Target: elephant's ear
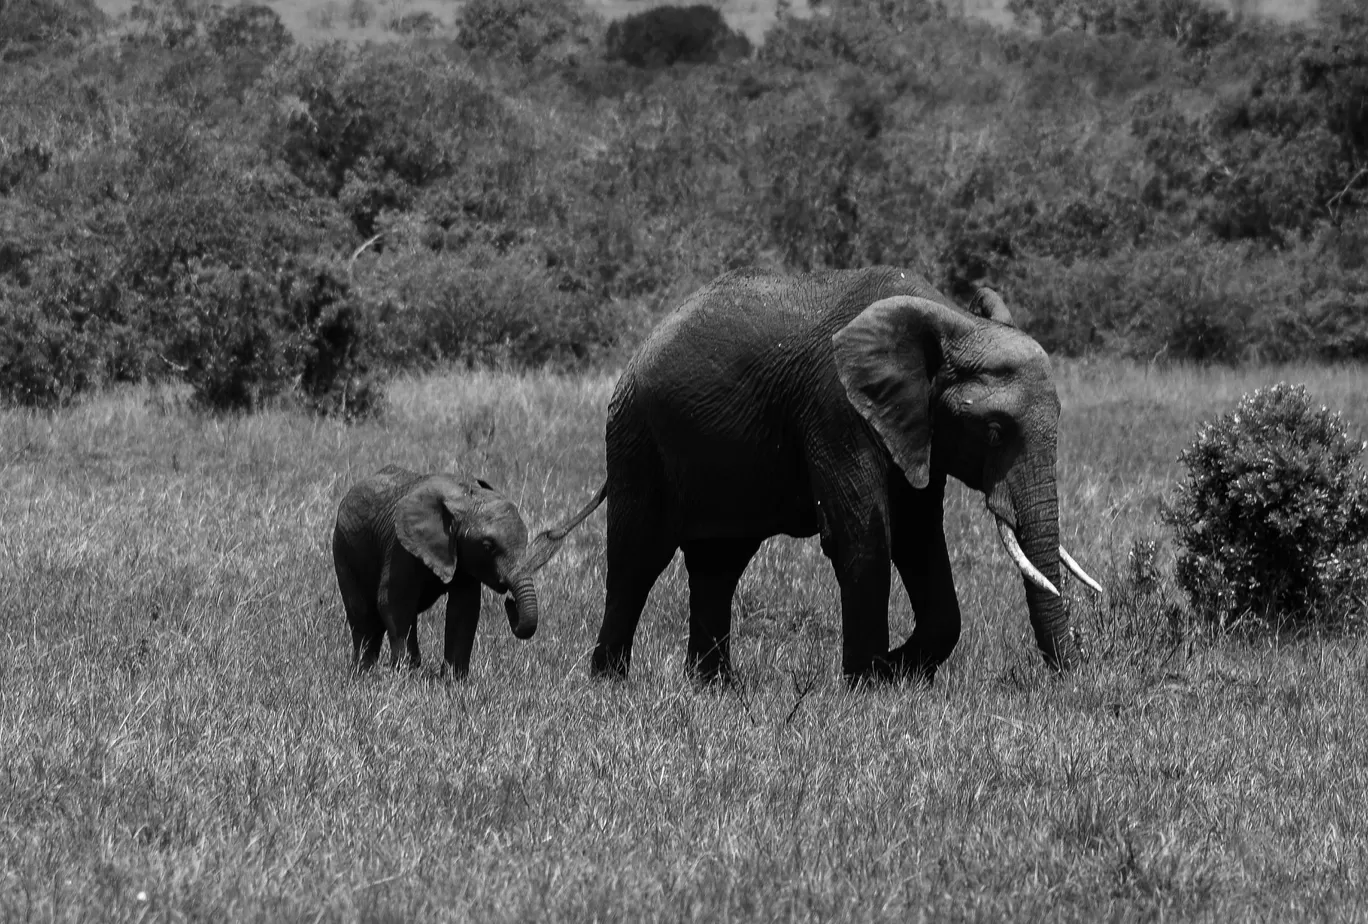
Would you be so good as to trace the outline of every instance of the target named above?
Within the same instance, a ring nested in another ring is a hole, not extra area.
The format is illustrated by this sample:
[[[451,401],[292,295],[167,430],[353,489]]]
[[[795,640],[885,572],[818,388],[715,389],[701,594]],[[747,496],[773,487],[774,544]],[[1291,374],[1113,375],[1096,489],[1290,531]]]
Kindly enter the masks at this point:
[[[837,373],[853,406],[871,425],[914,488],[925,488],[929,481],[932,428],[931,375],[927,349],[939,351],[942,340],[973,322],[946,306],[920,297],[897,296],[874,302],[832,337]]]
[[[445,584],[453,580],[458,564],[452,534],[458,528],[467,511],[468,496],[453,479],[435,476],[422,480],[399,500],[395,513],[396,536],[402,547],[419,559]]]
[[[977,315],[1004,325],[1015,327],[1012,317],[1003,300],[993,289],[986,287],[979,287],[976,292],[970,304],[970,310]]]

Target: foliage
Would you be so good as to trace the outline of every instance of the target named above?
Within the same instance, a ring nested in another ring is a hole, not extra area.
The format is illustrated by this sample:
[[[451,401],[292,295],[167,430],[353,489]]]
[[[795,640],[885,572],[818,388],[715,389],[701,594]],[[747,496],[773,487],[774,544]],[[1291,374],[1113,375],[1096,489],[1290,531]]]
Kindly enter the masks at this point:
[[[77,309],[53,312],[47,306],[28,303],[12,286],[0,287],[0,401],[11,404],[46,407],[61,406],[102,380],[102,326],[97,319]]]
[[[58,51],[68,50],[98,31],[106,18],[93,0],[6,0],[0,7],[0,63],[18,60],[35,55],[48,48]]]
[[[434,219],[450,222],[465,214],[482,220],[501,221],[506,202],[521,199],[519,186],[534,159],[528,130],[513,116],[508,105],[465,68],[449,64],[436,53],[399,48],[360,52],[335,43],[305,50],[276,71],[262,90],[282,102],[270,115],[270,133],[280,157],[312,192],[336,201],[345,210],[361,236],[371,236],[382,213],[439,210]]]
[[[1179,456],[1188,473],[1168,518],[1180,545],[1176,575],[1202,618],[1224,627],[1249,617],[1264,625],[1333,624],[1362,609],[1368,589],[1368,475],[1361,465],[1362,443],[1352,440],[1340,415],[1313,407],[1304,387],[1280,383],[1245,396],[1235,410],[1202,427],[1193,443]]]
[[[1200,0],[1009,0],[1007,8],[1019,22],[1035,23],[1044,34],[1049,35],[1061,29],[1077,29],[1100,35],[1126,34],[1136,38],[1155,37],[1169,40],[1188,51],[1204,50],[1228,40],[1234,27],[1225,10]]]
[[[698,67],[634,66],[706,58],[740,40],[711,7],[660,7],[605,25],[576,0],[472,0],[458,10],[454,43],[416,36],[382,44],[295,43],[269,6],[207,7],[188,0],[143,0],[108,42],[81,5],[25,0],[0,14],[52,25],[27,30],[23,51],[7,46],[0,103],[0,311],[44,347],[21,361],[15,333],[3,368],[5,400],[60,404],[109,382],[199,376],[207,392],[249,406],[279,392],[342,394],[363,378],[327,360],[308,367],[316,326],[337,322],[332,336],[364,342],[373,374],[441,362],[584,365],[619,355],[671,305],[718,272],[753,263],[791,271],[890,263],[918,270],[955,298],[986,282],[1003,292],[1022,326],[1056,352],[1212,361],[1368,358],[1368,156],[1365,152],[1365,15],[1353,5],[1328,3],[1312,26],[1275,26],[1203,12],[1180,0],[1056,1],[1052,33],[1000,32],[932,0],[826,0],[823,16],[782,16],[753,57]],[[287,293],[313,291],[319,266],[341,288],[310,311]]]
[[[367,416],[381,408],[384,397],[373,368],[379,343],[376,328],[350,296],[349,287],[332,266],[284,267],[274,279],[248,271],[218,267],[203,274],[177,314],[181,319],[174,353],[185,360],[184,378],[192,385],[194,401],[207,409],[252,411],[297,387],[308,404],[319,413],[352,419]]]
[[[681,63],[705,63],[724,58],[747,57],[751,51],[750,42],[743,34],[730,28],[716,8],[700,4],[685,7],[666,5],[631,14],[608,25],[605,38],[606,57],[611,60],[621,60],[634,67],[660,67]]]
[[[207,27],[207,39],[210,46],[215,52],[221,55],[240,49],[257,51],[270,55],[276,55],[293,45],[293,39],[275,11],[267,6],[256,4],[243,4],[220,10]]]
[[[535,65],[543,57],[556,62],[592,44],[592,30],[597,29],[594,19],[577,0],[467,0],[456,15],[457,43],[464,49],[496,57],[508,57],[525,66]]]
[[[1157,202],[1185,207],[1191,204],[1203,224],[1221,238],[1266,240],[1282,247],[1324,222],[1337,223],[1361,211],[1368,202],[1368,50],[1368,12],[1343,13],[1329,29],[1307,35],[1293,35],[1265,50],[1247,88],[1219,100],[1207,115],[1197,120],[1176,112],[1172,97],[1148,97],[1136,113],[1134,127],[1156,169],[1154,193]]]

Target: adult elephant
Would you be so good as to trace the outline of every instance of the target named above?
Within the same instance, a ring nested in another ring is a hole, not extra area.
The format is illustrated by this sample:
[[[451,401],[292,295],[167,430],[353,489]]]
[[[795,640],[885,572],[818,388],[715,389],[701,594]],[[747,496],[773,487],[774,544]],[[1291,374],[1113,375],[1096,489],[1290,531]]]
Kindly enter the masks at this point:
[[[834,566],[841,593],[843,672],[852,683],[869,676],[914,675],[929,681],[959,640],[961,617],[943,531],[943,497],[948,475],[984,493],[1007,550],[1024,575],[1029,612],[1038,645],[1050,665],[1063,669],[1077,658],[1059,590],[1060,560],[1098,591],[1060,546],[1055,468],[1059,404],[1045,350],[1016,328],[997,294],[981,288],[974,302],[982,317],[964,312],[913,272],[883,267],[790,278],[746,270],[726,274],[693,295],[658,326],[632,358],[615,388],[607,421],[607,580],[605,614],[591,662],[594,674],[627,675],[634,636],[648,592],[677,549],[683,549],[690,597],[688,664],[705,681],[730,674],[731,601],[739,578],[765,537],[820,535],[822,550]],[[890,559],[899,570],[916,615],[915,629],[903,645],[889,652]]]

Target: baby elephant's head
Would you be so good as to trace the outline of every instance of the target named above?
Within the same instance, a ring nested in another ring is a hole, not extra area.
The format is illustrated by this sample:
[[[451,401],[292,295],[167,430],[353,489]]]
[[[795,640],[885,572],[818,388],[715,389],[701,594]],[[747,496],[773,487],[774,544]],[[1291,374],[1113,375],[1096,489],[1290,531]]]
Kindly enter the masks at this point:
[[[446,475],[434,475],[415,486],[398,504],[395,518],[397,538],[404,548],[425,563],[444,584],[449,584],[458,573],[474,578],[498,593],[509,595],[504,604],[513,634],[520,639],[530,638],[538,627],[539,606],[533,576],[550,558],[558,544],[543,533],[529,542],[528,531],[516,506],[483,480],[460,481]]]

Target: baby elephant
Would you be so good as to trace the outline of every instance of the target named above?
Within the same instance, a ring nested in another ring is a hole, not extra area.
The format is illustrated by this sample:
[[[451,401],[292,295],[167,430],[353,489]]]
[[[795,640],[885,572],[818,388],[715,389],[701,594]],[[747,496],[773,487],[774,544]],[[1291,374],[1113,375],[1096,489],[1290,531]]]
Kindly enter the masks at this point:
[[[444,659],[456,677],[466,676],[479,615],[481,583],[506,597],[505,607],[514,636],[525,640],[533,635],[538,625],[538,601],[532,577],[552,557],[567,534],[596,508],[605,495],[602,490],[583,510],[558,527],[544,531],[531,540],[516,506],[483,480],[465,481],[448,474],[418,474],[391,464],[353,487],[341,501],[333,537],[333,557],[339,586],[352,633],[355,667],[365,671],[377,662],[385,634],[389,636],[392,665],[398,666],[405,649],[409,666],[421,664],[416,627],[418,614],[431,607],[442,594],[447,594]]]

